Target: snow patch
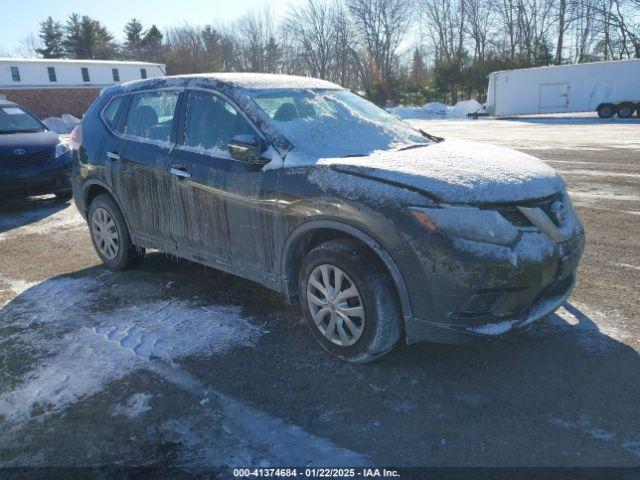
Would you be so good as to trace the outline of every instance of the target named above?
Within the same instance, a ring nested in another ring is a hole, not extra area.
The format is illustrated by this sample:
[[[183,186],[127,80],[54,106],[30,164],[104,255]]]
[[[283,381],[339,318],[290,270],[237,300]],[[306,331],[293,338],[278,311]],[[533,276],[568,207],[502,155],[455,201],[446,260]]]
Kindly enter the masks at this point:
[[[401,106],[390,108],[389,111],[394,114],[403,119],[435,119],[458,118],[467,118],[468,114],[481,113],[486,113],[485,108],[478,102],[474,99],[459,102],[454,106],[448,106],[439,102],[431,102],[419,107],[411,107]]]
[[[445,202],[456,203],[495,202],[511,202],[548,197],[563,189],[566,185],[556,171],[535,157],[507,148],[464,141],[444,141],[439,143],[403,151],[393,151],[375,152],[367,157],[343,158],[322,158],[316,163],[322,165],[339,165],[342,170],[361,174],[415,187],[430,193]]]
[[[486,324],[481,326],[471,327],[468,330],[472,332],[484,335],[495,336],[503,334],[511,330],[518,320],[512,320],[510,321],[504,321],[496,323]]]
[[[174,299],[161,302],[151,302],[117,309],[109,313],[90,313],[101,289],[98,280],[62,278],[46,281],[27,291],[24,295],[1,310],[0,316],[9,321],[2,326],[12,326],[25,329],[9,336],[5,341],[19,341],[31,346],[32,350],[45,356],[15,389],[0,393],[0,417],[13,422],[24,420],[33,415],[35,409],[46,414],[62,410],[82,398],[97,392],[107,383],[145,366],[151,358],[159,358],[169,363],[187,355],[220,353],[234,347],[252,345],[263,330],[251,324],[250,319],[241,315],[239,307],[214,305],[202,306],[190,302]]]
[[[59,134],[68,134],[79,124],[81,120],[74,116],[70,114],[63,114],[59,117],[48,117],[41,121],[51,130]]]
[[[115,416],[124,416],[130,419],[135,418],[146,412],[151,410],[149,402],[153,396],[151,394],[140,393],[132,395],[125,403],[116,405],[112,410],[112,414]]]
[[[19,214],[17,219],[14,214],[12,221],[17,224],[24,223],[22,226],[0,233],[0,241],[4,241],[29,235],[42,235],[63,230],[74,229],[87,226],[85,221],[76,208],[67,207],[39,221],[32,223],[28,223],[31,218],[35,216],[38,212],[26,212]],[[0,224],[3,220],[0,216]]]

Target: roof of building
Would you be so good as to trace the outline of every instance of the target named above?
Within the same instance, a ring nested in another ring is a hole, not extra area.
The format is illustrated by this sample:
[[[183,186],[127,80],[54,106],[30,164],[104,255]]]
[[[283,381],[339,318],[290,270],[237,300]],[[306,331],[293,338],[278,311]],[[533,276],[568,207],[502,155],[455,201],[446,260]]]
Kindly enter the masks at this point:
[[[0,57],[0,63],[12,63],[16,64],[33,63],[38,64],[42,63],[51,64],[80,64],[103,65],[129,65],[136,66],[141,65],[154,66],[158,65],[165,66],[161,63],[156,63],[136,61],[107,60],[75,59],[63,59],[55,58],[57,59],[33,58],[14,58]]]

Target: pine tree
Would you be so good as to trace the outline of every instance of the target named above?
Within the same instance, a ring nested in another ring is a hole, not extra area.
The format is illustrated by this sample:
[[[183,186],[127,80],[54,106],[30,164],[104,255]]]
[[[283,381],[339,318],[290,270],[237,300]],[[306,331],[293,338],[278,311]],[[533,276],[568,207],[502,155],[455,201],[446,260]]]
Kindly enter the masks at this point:
[[[67,57],[76,59],[81,58],[87,58],[82,55],[84,54],[82,42],[82,29],[80,16],[76,13],[72,13],[68,18],[64,28],[64,37],[62,43],[65,53]]]
[[[38,54],[42,55],[45,58],[59,58],[63,57],[64,53],[62,42],[64,34],[61,24],[53,20],[50,15],[46,20],[40,23],[40,29],[39,36],[43,42],[43,47],[36,50]]]
[[[411,76],[413,80],[420,80],[424,78],[425,72],[425,66],[422,54],[417,47],[414,51],[412,60],[411,71]]]
[[[143,54],[142,59],[144,60],[158,62],[162,60],[163,54],[163,36],[159,29],[153,24],[146,32],[141,43]]]
[[[144,34],[143,31],[143,26],[141,22],[135,18],[133,18],[124,26],[125,40],[124,48],[125,50],[125,54],[127,58],[142,59],[142,46]]]
[[[277,73],[279,66],[281,60],[282,54],[280,47],[273,36],[270,36],[267,44],[265,50],[265,63],[266,71],[270,73]]]

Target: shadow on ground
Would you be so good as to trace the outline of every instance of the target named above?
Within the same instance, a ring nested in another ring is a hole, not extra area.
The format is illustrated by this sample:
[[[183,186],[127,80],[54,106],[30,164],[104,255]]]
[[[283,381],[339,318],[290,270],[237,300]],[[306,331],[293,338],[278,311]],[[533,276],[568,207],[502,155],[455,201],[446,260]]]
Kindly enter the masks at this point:
[[[37,222],[58,212],[68,207],[68,201],[58,199],[51,195],[50,196],[32,197],[21,200],[17,200],[5,201],[0,204],[0,233],[2,233],[27,225]]]
[[[60,353],[46,349],[59,338],[111,323],[117,314],[143,331],[154,329],[142,312],[124,316],[119,313],[136,306],[168,302],[216,311],[222,305],[261,330],[254,342],[234,344],[231,331],[231,348],[215,351],[202,347],[165,365],[226,396],[350,451],[365,455],[372,463],[380,465],[567,466],[640,465],[640,416],[638,412],[640,358],[637,351],[603,332],[610,319],[593,319],[591,313],[567,303],[565,315],[552,315],[524,335],[502,341],[466,346],[423,344],[400,348],[375,363],[358,367],[335,360],[319,348],[301,322],[298,308],[284,305],[278,295],[254,283],[159,254],[151,254],[139,270],[113,273],[97,267],[42,282],[0,309],[0,413],[8,398],[43,364],[55,365]],[[88,393],[70,397],[62,409],[51,408],[45,397],[22,419],[0,436],[0,465],[23,465],[28,462],[63,465],[94,465],[122,460],[125,464],[210,466],[219,464],[222,453],[234,461],[269,461],[269,451],[225,442],[225,415],[218,402],[200,398],[192,388],[169,383],[147,368],[144,357],[122,376],[109,377]],[[126,418],[113,412],[136,394],[148,395],[148,408]],[[179,344],[179,335],[205,334],[205,324],[187,324],[165,343]],[[80,361],[68,363],[72,377],[81,378],[87,366]],[[70,293],[57,304],[53,301],[62,290]],[[33,390],[33,395],[52,395],[51,390]],[[57,391],[69,388],[63,375]],[[273,431],[270,438],[277,443],[279,431]],[[104,357],[105,366],[117,359]]]

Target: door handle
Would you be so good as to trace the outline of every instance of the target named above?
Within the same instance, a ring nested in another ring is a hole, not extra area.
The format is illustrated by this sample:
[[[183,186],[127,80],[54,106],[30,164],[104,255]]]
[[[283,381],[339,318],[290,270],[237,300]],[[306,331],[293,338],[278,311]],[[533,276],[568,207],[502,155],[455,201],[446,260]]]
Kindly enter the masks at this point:
[[[120,160],[121,157],[120,156],[117,152],[113,151],[111,151],[106,153],[106,157],[113,161]]]
[[[184,167],[178,166],[171,166],[169,169],[169,173],[183,179],[185,178],[189,178],[191,177],[191,173],[187,171]]]

